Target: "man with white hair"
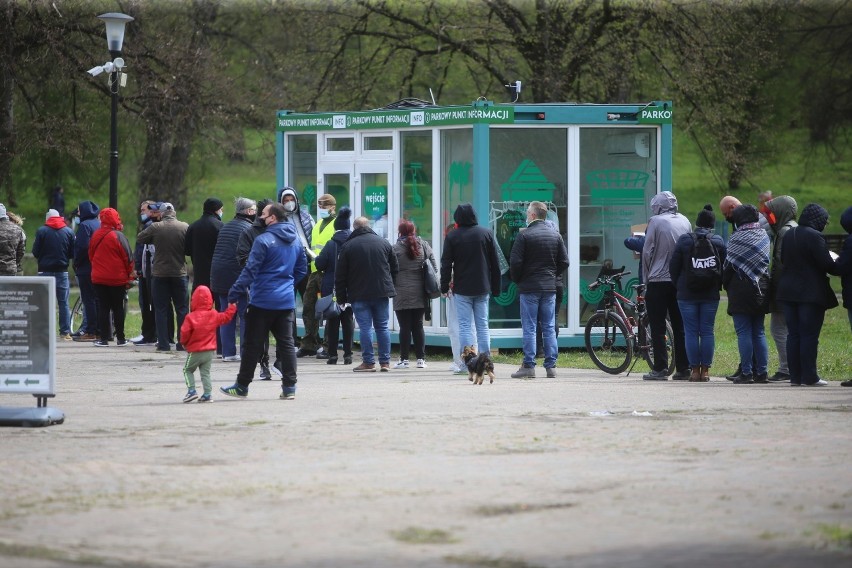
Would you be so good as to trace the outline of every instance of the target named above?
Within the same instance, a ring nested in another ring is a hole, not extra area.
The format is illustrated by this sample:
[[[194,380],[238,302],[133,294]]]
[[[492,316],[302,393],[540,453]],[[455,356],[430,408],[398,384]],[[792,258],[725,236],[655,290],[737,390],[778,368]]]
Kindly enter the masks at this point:
[[[137,242],[154,245],[156,251],[152,267],[152,288],[157,334],[157,352],[170,352],[168,325],[170,317],[169,306],[173,306],[177,321],[176,329],[180,329],[188,310],[187,270],[185,260],[185,240],[188,224],[177,219],[173,204],[164,201],[158,208],[162,221],[150,225],[137,236]],[[183,347],[179,341],[176,347],[178,351],[183,351]]]

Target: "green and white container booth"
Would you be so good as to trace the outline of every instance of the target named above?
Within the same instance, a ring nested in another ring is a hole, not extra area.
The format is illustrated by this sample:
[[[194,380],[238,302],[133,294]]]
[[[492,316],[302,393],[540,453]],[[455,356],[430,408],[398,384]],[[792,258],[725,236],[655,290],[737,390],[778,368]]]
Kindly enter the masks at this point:
[[[560,346],[581,346],[584,323],[601,297],[587,288],[605,266],[626,266],[635,279],[639,263],[623,243],[634,225],[648,222],[650,197],[672,187],[672,103],[665,100],[639,104],[497,104],[480,99],[471,105],[349,112],[301,113],[278,111],[276,129],[276,175],[278,187],[293,186],[315,219],[318,197],[326,192],[335,196],[338,208],[349,204],[354,216],[367,216],[378,234],[395,243],[399,219],[413,220],[419,234],[430,242],[438,259],[457,204],[472,202],[480,223],[495,233],[503,274],[501,294],[490,301],[490,327],[493,347],[521,347],[518,289],[508,276],[508,260],[516,234],[525,224],[525,210],[530,200],[544,201],[567,246],[571,266],[563,276],[566,294],[558,310]],[[427,344],[449,346],[444,299],[433,300],[433,321],[426,322]],[[624,294],[633,293],[625,281]]]

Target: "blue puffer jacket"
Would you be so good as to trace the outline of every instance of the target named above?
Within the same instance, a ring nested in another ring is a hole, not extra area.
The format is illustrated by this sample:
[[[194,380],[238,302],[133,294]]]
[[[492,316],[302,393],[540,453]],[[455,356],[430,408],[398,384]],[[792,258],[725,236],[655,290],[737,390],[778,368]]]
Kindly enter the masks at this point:
[[[241,234],[251,227],[252,221],[251,217],[239,213],[220,229],[211,261],[210,288],[214,294],[223,295],[227,294],[239,276],[242,268],[237,255],[237,250]]]
[[[249,304],[263,309],[278,310],[295,308],[294,282],[299,282],[307,273],[307,261],[303,246],[297,241],[295,229],[291,223],[279,222],[267,227],[266,232],[256,238],[252,246],[248,261],[228,294],[228,303],[234,303],[247,296],[250,286],[251,292]]]

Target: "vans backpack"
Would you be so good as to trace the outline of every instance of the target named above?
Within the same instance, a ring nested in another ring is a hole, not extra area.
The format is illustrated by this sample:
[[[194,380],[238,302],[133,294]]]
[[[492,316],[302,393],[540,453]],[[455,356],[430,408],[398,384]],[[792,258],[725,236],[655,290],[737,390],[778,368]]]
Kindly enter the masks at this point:
[[[693,292],[702,292],[720,288],[722,270],[721,261],[715,246],[709,238],[710,234],[698,235],[692,232],[693,245],[689,257],[689,263],[686,268],[686,284],[688,289]]]

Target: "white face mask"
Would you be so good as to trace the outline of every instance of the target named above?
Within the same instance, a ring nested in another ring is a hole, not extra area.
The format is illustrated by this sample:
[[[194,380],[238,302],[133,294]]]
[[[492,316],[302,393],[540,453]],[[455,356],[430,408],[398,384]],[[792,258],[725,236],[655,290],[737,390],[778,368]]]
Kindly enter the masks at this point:
[[[296,205],[295,201],[289,201],[285,203],[284,204],[284,209],[289,212],[291,212],[295,211],[296,207]]]

